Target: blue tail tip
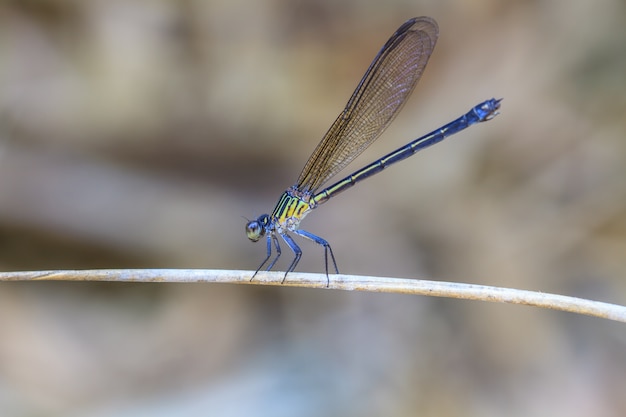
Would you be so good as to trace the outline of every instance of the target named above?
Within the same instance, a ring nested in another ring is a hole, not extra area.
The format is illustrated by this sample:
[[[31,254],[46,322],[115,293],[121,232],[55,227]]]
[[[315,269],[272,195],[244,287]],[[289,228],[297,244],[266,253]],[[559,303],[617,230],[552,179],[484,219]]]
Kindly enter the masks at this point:
[[[475,113],[479,116],[479,121],[487,121],[492,119],[499,114],[500,104],[503,99],[502,98],[498,99],[492,98],[480,104],[474,108]]]

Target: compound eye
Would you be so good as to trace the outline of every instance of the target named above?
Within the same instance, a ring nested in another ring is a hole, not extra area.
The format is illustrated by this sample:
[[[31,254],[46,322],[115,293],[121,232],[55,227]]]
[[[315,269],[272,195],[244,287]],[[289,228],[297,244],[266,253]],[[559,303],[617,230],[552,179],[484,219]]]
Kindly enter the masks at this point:
[[[258,220],[251,220],[246,225],[246,234],[249,239],[254,242],[258,241],[265,233],[265,229]]]

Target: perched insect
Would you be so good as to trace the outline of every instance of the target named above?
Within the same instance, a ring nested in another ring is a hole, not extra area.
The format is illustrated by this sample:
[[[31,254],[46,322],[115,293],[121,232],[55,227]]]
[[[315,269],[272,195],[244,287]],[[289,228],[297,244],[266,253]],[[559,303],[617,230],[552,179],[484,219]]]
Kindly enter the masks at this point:
[[[338,273],[336,261],[330,245],[325,239],[299,228],[300,221],[311,211],[348,188],[419,151],[477,123],[489,120],[497,115],[501,99],[491,99],[477,105],[464,115],[426,135],[415,140],[362,168],[332,185],[320,190],[322,185],[346,166],[376,140],[396,116],[420,79],[438,38],[438,26],[431,17],[418,17],[406,21],[389,39],[372,62],[344,109],[332,125],[307,162],[296,183],[283,193],[271,214],[264,214],[246,224],[246,237],[255,242],[266,236],[267,255],[253,276],[271,259],[273,244],[277,256],[268,264],[267,271],[274,266],[282,252],[277,235],[283,239],[295,255],[283,278],[295,269],[303,253],[289,233],[297,234],[324,247],[325,268],[328,282],[328,259],[329,253],[334,269]]]

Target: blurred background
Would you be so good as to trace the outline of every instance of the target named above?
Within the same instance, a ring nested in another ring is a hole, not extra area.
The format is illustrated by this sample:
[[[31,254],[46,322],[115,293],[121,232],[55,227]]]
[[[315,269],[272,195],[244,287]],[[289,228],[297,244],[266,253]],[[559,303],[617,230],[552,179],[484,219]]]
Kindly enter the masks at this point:
[[[0,2],[0,267],[1,271],[88,268],[202,268],[255,269],[265,256],[265,244],[247,241],[244,220],[271,211],[281,193],[294,183],[306,159],[341,110],[375,54],[397,27],[412,16],[428,15],[439,21],[440,39],[419,86],[394,124],[346,173],[459,116],[484,99],[504,96],[501,115],[488,123],[476,126],[363,183],[310,214],[301,227],[330,240],[342,273],[448,280],[551,292],[624,304],[626,299],[626,2],[618,0],[540,1],[435,1],[299,0],[132,1],[22,0]],[[527,307],[394,295],[228,285],[69,283],[0,283],[0,415],[5,416],[527,416],[626,416],[626,332],[623,324]],[[323,251],[304,241],[300,271],[323,272]],[[290,253],[277,266],[285,269]]]

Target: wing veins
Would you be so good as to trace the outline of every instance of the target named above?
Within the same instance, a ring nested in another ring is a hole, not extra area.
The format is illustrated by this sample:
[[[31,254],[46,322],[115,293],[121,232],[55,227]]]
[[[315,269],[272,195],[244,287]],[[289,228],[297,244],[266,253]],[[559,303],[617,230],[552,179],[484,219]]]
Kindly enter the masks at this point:
[[[435,45],[438,34],[437,24],[433,19],[426,17],[410,19],[398,29],[385,44],[374,59],[343,110],[331,126],[307,162],[297,181],[296,188],[302,191],[314,193],[318,188],[352,161],[377,139],[399,112],[419,80]]]

